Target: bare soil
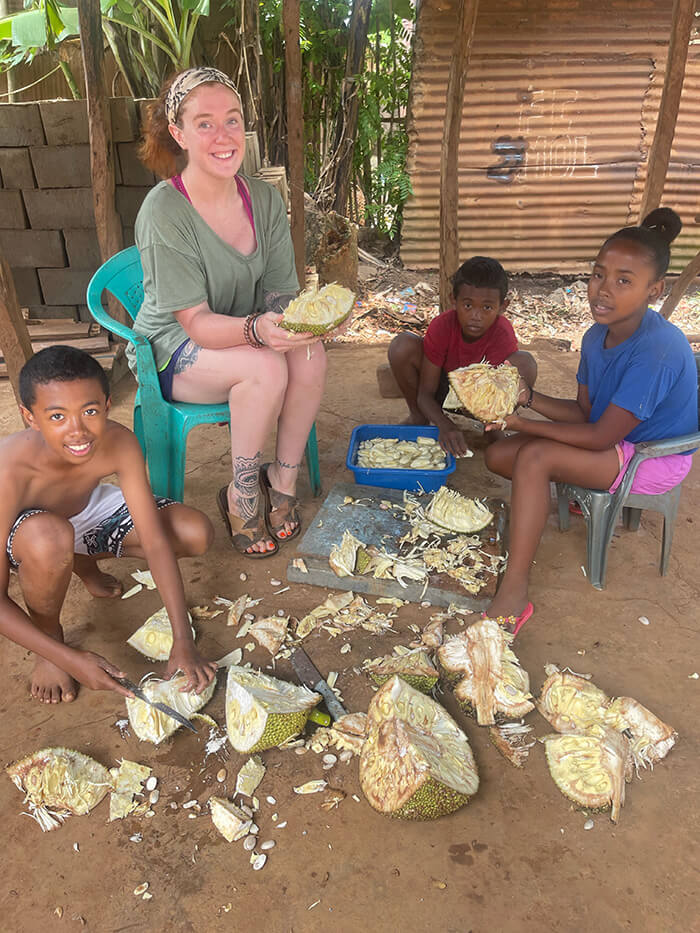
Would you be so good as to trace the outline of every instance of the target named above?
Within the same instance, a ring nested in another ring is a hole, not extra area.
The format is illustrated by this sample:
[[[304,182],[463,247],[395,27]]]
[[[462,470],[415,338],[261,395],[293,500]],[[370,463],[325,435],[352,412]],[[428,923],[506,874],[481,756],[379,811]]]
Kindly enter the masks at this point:
[[[552,783],[539,744],[522,770],[513,769],[491,746],[486,733],[456,711],[448,694],[443,700],[469,734],[482,779],[479,792],[465,809],[433,823],[399,823],[378,815],[366,804],[359,788],[357,760],[323,773],[320,756],[275,750],[263,754],[268,770],[259,792],[261,838],[277,841],[262,872],[253,872],[241,843],[228,844],[213,827],[205,806],[195,819],[168,804],[196,798],[202,805],[213,791],[231,794],[243,757],[231,753],[224,787],[214,780],[222,760],[205,756],[206,726],[199,737],[181,733],[157,749],[119,731],[126,709],[115,696],[82,690],[76,702],[53,708],[34,703],[27,694],[31,660],[23,650],[5,641],[0,726],[0,760],[5,764],[47,745],[64,745],[84,751],[110,766],[123,756],[152,765],[162,792],[153,817],[107,823],[107,803],[47,834],[21,813],[22,796],[7,778],[0,778],[0,799],[5,851],[0,896],[1,925],[4,930],[183,931],[264,930],[273,933],[373,930],[380,931],[618,931],[680,933],[700,929],[698,825],[699,681],[689,676],[700,669],[697,538],[700,466],[685,481],[668,576],[658,576],[661,519],[647,512],[637,534],[621,531],[613,543],[606,591],[596,592],[584,577],[585,535],[583,520],[574,518],[568,534],[558,533],[553,512],[533,567],[531,594],[537,610],[515,645],[537,692],[546,661],[592,673],[597,684],[613,695],[632,695],[677,729],[680,739],[666,760],[631,783],[619,825],[596,813],[593,830],[583,831],[587,817],[573,808]],[[231,552],[215,508],[215,493],[230,471],[226,429],[207,426],[191,436],[185,500],[213,515],[217,538],[209,556],[181,563],[190,605],[206,604],[216,593],[233,599],[244,591],[265,598],[259,609],[268,614],[280,608],[297,617],[324,600],[326,591],[298,585],[275,597],[272,579],[283,580],[292,544],[269,561],[249,562]],[[350,430],[360,422],[398,422],[404,416],[403,403],[378,397],[374,369],[386,357],[383,346],[334,348],[318,428],[324,488],[349,477],[343,465]],[[137,679],[150,665],[125,644],[126,638],[161,604],[156,592],[145,592],[123,602],[91,599],[75,577],[63,613],[68,640],[109,656]],[[347,708],[365,710],[372,693],[366,679],[351,668],[413,637],[407,625],[427,623],[431,610],[408,604],[399,611],[395,635],[379,638],[363,633],[342,639],[316,633],[305,646],[323,673],[336,669]],[[568,395],[574,385],[577,354],[538,345],[542,390]],[[459,463],[455,482],[465,493],[509,496],[508,484],[486,473],[479,438],[475,458]],[[200,646],[214,658],[236,646],[235,632],[219,617],[198,625]],[[323,776],[347,795],[336,810],[319,809],[324,795],[296,796],[291,787]],[[0,431],[20,427],[8,383],[0,385]],[[125,379],[116,389],[114,416],[129,425],[134,384]],[[104,565],[128,584],[138,562],[125,560]],[[222,683],[206,711],[222,722]],[[304,522],[310,522],[321,501],[305,499]],[[150,902],[133,896],[134,887],[149,881]],[[539,736],[550,728],[535,712],[530,717]],[[270,658],[258,647],[249,658],[264,667]],[[349,654],[338,652],[345,640],[353,646]],[[128,839],[140,831],[142,843]]]

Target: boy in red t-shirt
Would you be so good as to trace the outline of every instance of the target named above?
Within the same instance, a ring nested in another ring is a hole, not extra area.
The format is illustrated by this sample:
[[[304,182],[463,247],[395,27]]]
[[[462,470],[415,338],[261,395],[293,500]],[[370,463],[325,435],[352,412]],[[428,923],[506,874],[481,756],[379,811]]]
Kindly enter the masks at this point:
[[[538,367],[531,354],[519,350],[513,327],[503,313],[507,307],[508,280],[506,272],[496,259],[476,256],[464,262],[452,278],[455,307],[440,314],[431,321],[424,338],[409,332],[397,335],[390,345],[388,355],[390,366],[409,408],[408,424],[423,424],[431,422],[439,428],[439,440],[445,450],[456,455],[463,455],[467,449],[463,434],[441,408],[449,387],[447,372],[485,360],[495,366],[507,361],[516,367],[527,384],[534,385]]]

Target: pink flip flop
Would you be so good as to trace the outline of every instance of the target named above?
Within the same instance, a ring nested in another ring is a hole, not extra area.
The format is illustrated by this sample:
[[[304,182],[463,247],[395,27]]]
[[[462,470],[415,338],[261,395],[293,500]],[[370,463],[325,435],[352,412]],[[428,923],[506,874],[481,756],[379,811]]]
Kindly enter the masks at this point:
[[[513,615],[507,616],[499,616],[494,619],[499,625],[504,626],[514,625],[513,636],[517,635],[524,625],[532,616],[534,612],[534,607],[532,602],[529,601],[524,611],[518,616]],[[482,612],[481,618],[490,618],[486,612]]]

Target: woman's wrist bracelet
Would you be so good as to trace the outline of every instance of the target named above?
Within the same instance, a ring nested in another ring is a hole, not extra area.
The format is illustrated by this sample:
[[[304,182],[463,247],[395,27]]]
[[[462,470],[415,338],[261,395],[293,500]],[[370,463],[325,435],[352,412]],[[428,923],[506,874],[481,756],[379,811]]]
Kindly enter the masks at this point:
[[[260,313],[254,315],[251,326],[252,335],[254,339],[257,343],[260,348],[266,346],[265,342],[261,338],[258,333],[257,328],[257,324],[260,317]]]
[[[249,315],[245,318],[243,333],[244,339],[247,344],[253,348],[257,349],[265,346],[264,342],[258,337],[255,327],[256,319],[260,316],[260,312],[256,312]]]

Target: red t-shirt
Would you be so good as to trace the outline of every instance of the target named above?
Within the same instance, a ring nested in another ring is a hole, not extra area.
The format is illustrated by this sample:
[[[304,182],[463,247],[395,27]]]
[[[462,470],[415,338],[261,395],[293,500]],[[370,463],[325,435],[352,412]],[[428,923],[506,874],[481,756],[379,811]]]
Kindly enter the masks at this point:
[[[423,349],[426,357],[434,364],[447,372],[485,360],[492,365],[500,365],[513,353],[519,349],[513,326],[501,313],[484,335],[475,341],[469,342],[464,339],[456,311],[453,309],[440,314],[430,322],[423,341]]]

